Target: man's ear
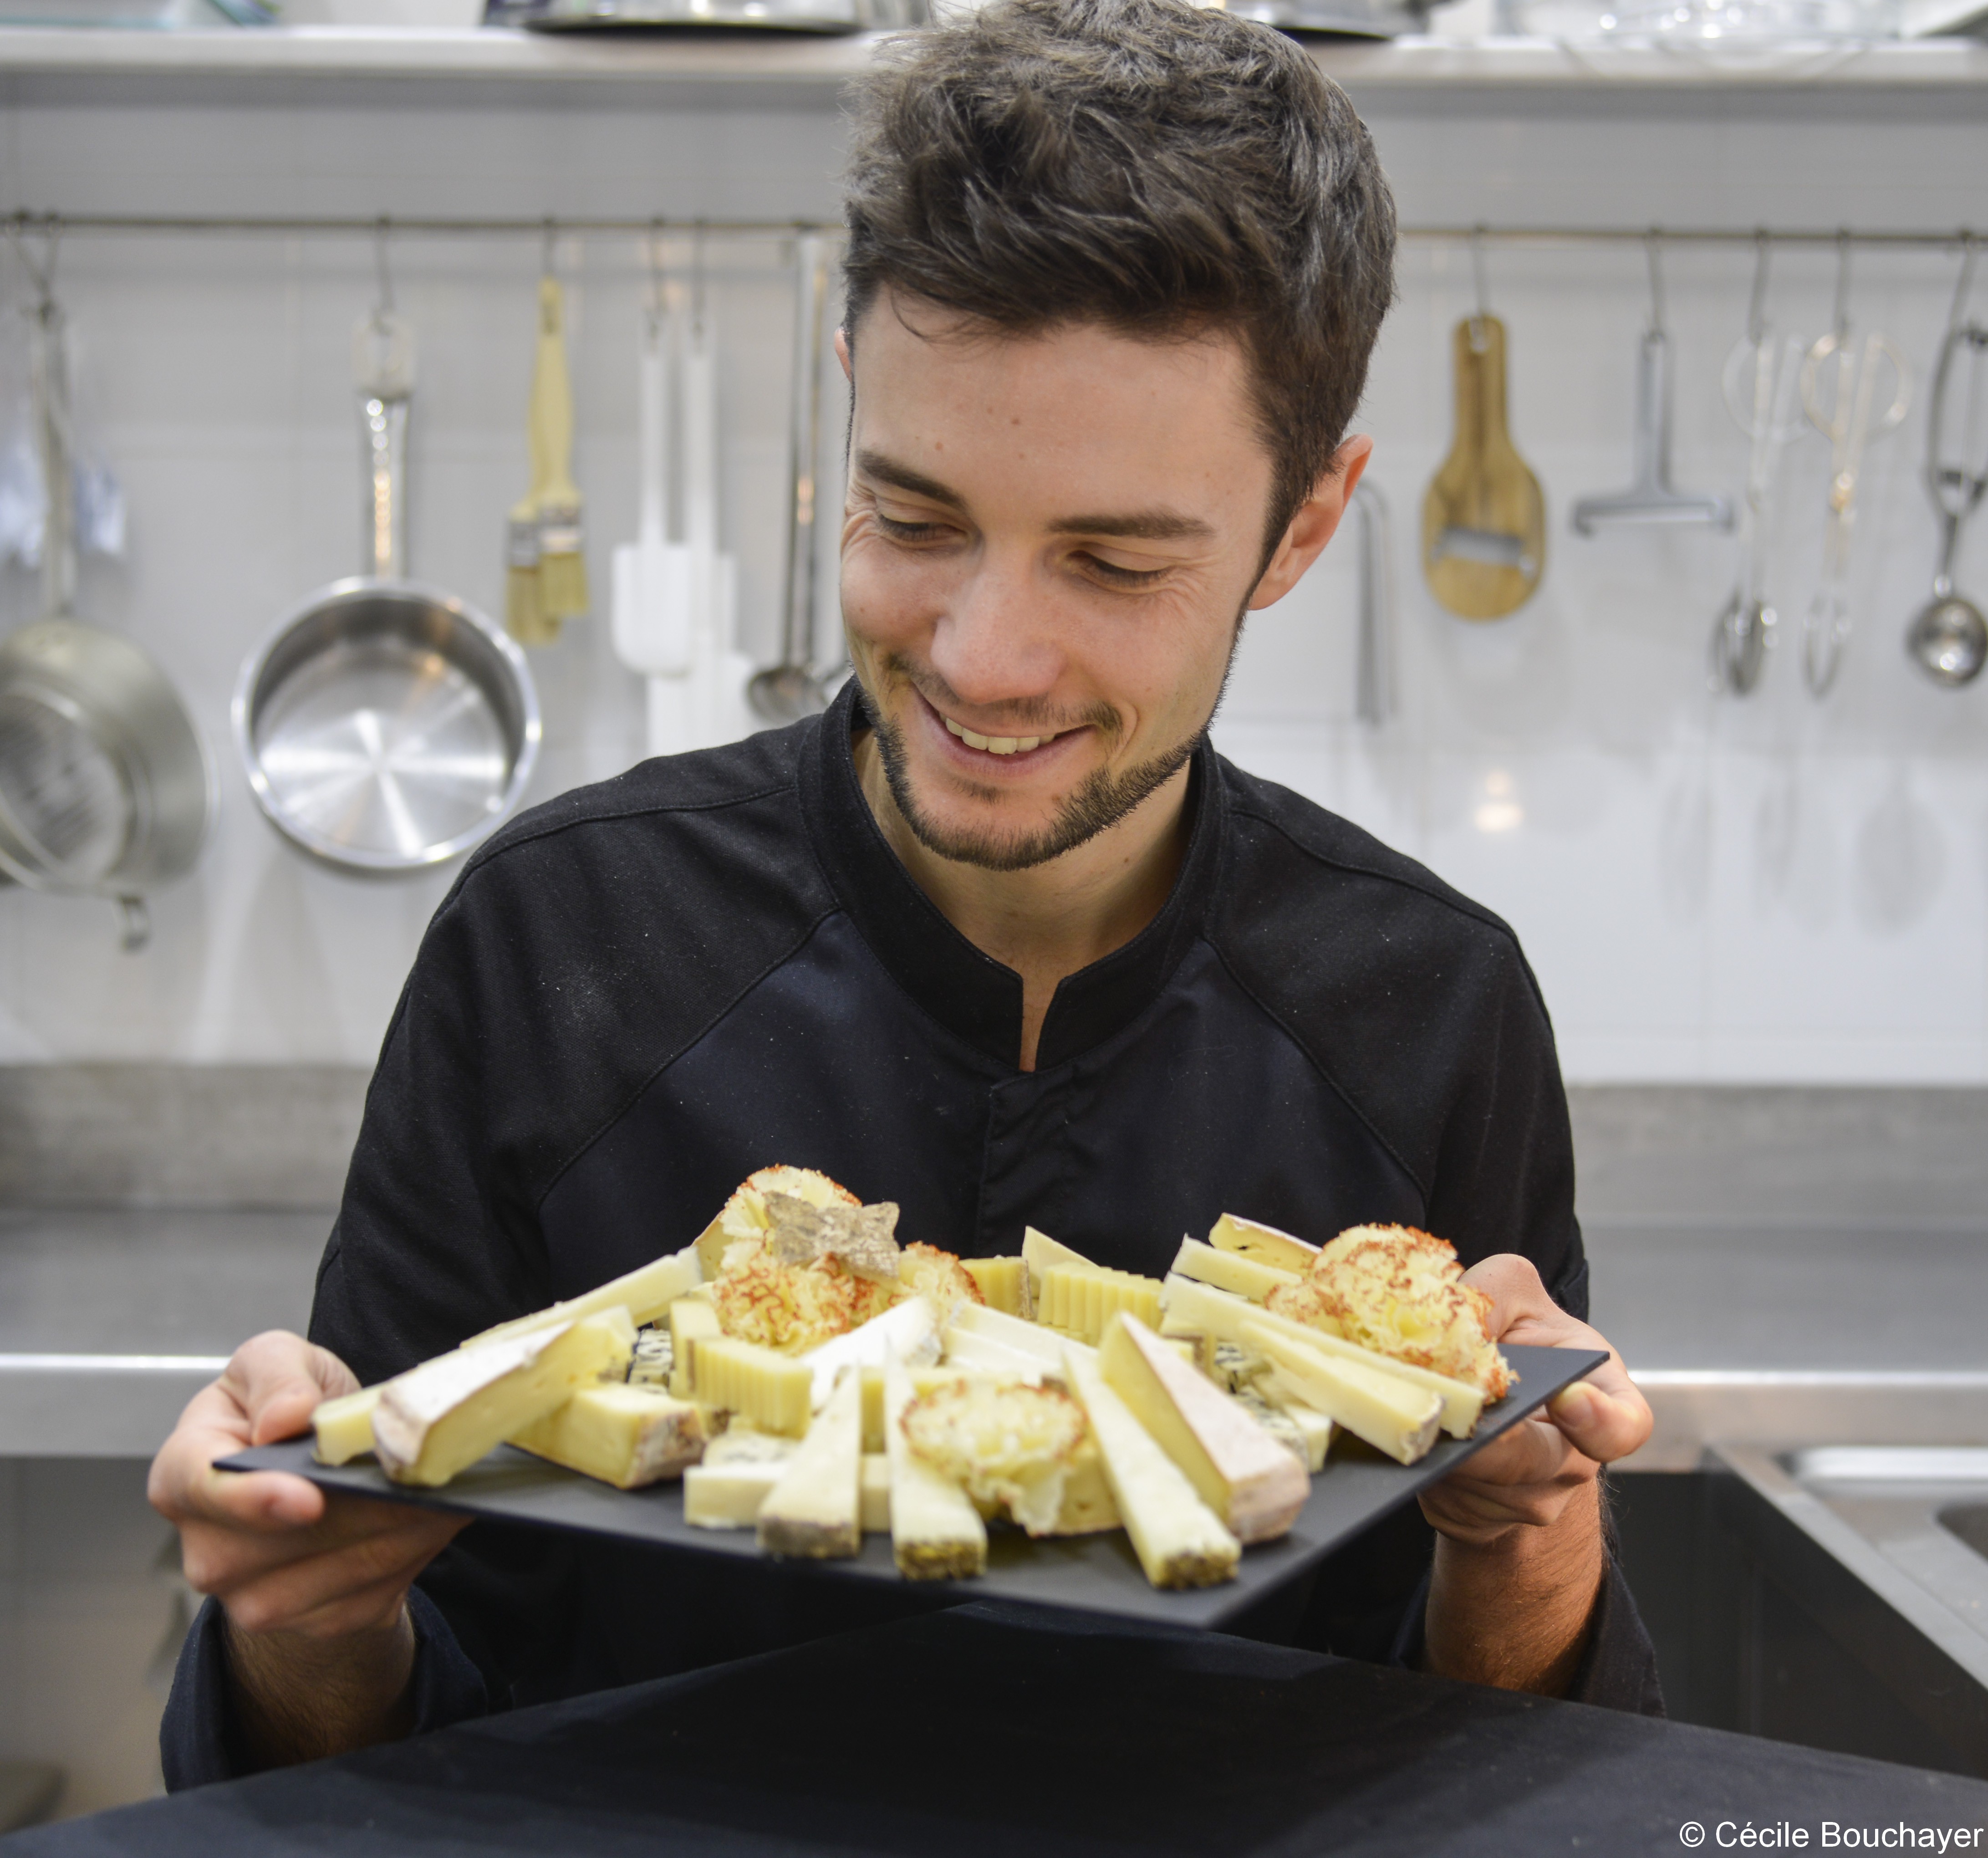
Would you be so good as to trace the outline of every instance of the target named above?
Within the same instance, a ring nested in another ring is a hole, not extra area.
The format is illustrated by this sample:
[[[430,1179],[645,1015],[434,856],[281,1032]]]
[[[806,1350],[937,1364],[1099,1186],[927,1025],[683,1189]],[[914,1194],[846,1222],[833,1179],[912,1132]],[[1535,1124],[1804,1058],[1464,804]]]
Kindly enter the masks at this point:
[[[833,341],[834,350],[846,379],[853,381],[853,362],[846,328],[838,327],[835,333]]]
[[[1246,604],[1252,611],[1270,606],[1289,592],[1324,550],[1335,533],[1371,458],[1374,441],[1364,434],[1346,439],[1335,452],[1328,468],[1291,519]]]

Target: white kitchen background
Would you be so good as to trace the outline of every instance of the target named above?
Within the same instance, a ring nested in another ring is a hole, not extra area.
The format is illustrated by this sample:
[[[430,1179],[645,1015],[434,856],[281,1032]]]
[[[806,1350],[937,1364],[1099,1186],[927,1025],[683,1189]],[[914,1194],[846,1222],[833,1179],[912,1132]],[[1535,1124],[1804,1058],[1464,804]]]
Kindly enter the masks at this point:
[[[1647,310],[1639,245],[1490,244],[1490,300],[1510,330],[1513,431],[1549,499],[1549,567],[1541,591],[1513,618],[1473,626],[1437,608],[1414,565],[1422,491],[1450,440],[1449,331],[1474,302],[1467,248],[1411,239],[1363,418],[1391,518],[1400,709],[1378,730],[1352,714],[1356,547],[1351,531],[1297,594],[1250,622],[1216,740],[1232,756],[1365,825],[1512,921],[1541,976],[1573,1080],[1988,1082],[1988,685],[1937,690],[1905,658],[1901,640],[1931,580],[1936,527],[1919,481],[1927,381],[1958,269],[1952,250],[1859,248],[1851,315],[1892,336],[1919,375],[1912,416],[1870,455],[1855,547],[1856,633],[1837,691],[1816,703],[1786,642],[1749,700],[1708,692],[1706,638],[1737,574],[1736,540],[1709,533],[1572,534],[1571,500],[1626,483],[1635,346]],[[0,1064],[86,1059],[369,1064],[424,926],[450,878],[364,883],[306,865],[261,821],[235,761],[226,709],[237,666],[279,614],[357,563],[357,495],[348,335],[376,289],[369,239],[74,235],[62,243],[58,284],[76,332],[87,431],[129,498],[127,558],[85,565],[83,613],[144,642],[179,682],[220,767],[220,825],[195,876],[154,899],[153,945],[126,955],[109,905],[0,893]],[[828,215],[841,133],[830,91],[369,80],[345,87],[204,78],[21,82],[0,103],[0,210],[142,214]],[[1564,87],[1448,83],[1366,87],[1351,79],[1409,225],[1988,228],[1988,117],[1980,89],[1717,82]],[[536,239],[394,238],[394,289],[421,344],[414,418],[414,567],[418,575],[501,612],[503,514],[523,490]],[[563,236],[556,259],[570,290],[578,446],[598,616],[533,658],[548,724],[533,798],[616,772],[641,753],[641,688],[613,659],[605,618],[608,546],[634,533],[634,378],[645,264],[637,239]],[[712,242],[724,371],[727,541],[741,560],[742,643],[769,657],[782,571],[790,292],[777,240]],[[1739,492],[1746,448],[1720,404],[1718,371],[1745,323],[1752,250],[1679,243],[1665,252],[1680,486]],[[1790,453],[1770,591],[1797,614],[1817,576],[1826,451],[1812,438]],[[1770,309],[1780,326],[1813,337],[1829,326],[1836,259],[1827,246],[1776,249]],[[0,435],[16,428],[24,269],[0,255],[10,384]],[[0,570],[0,627],[34,616],[36,579]],[[1960,586],[1988,596],[1987,523],[1963,551]]]

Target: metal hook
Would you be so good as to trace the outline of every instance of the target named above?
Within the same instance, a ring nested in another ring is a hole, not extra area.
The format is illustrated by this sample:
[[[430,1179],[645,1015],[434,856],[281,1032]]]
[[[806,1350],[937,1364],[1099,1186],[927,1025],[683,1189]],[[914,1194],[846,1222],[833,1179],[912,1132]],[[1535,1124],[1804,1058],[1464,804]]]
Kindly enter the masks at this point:
[[[24,210],[15,214],[8,225],[8,236],[24,268],[28,271],[37,293],[39,308],[45,316],[53,306],[56,270],[62,228],[59,218],[52,214],[43,216],[38,221]],[[43,261],[38,263],[27,246],[25,234],[38,227],[46,241]]]
[[[1487,275],[1484,249],[1487,228],[1481,222],[1473,228],[1470,239],[1470,250],[1476,296],[1476,310],[1471,320],[1470,339],[1472,350],[1482,354],[1488,345],[1485,327],[1489,312]]]
[[[1950,312],[1948,327],[1949,333],[1962,327],[1971,292],[1978,242],[1977,237],[1971,229],[1963,228],[1961,233],[1962,262]]]
[[[651,332],[661,326],[666,309],[664,266],[663,262],[664,221],[659,215],[652,223],[645,240],[650,294],[649,316]]]
[[[383,214],[376,223],[374,238],[374,251],[379,297],[374,318],[376,323],[393,316],[395,305],[388,258],[389,218]]]
[[[1840,230],[1838,237],[1838,259],[1833,323],[1833,330],[1840,344],[1847,339],[1850,328],[1848,313],[1851,276],[1851,237],[1847,227]]]
[[[1747,319],[1747,336],[1749,341],[1757,346],[1764,338],[1767,333],[1766,306],[1769,277],[1770,239],[1765,227],[1756,229],[1756,262]]]
[[[1662,228],[1653,226],[1646,235],[1645,244],[1650,293],[1650,308],[1649,335],[1661,337],[1665,334],[1665,303],[1661,262]]]
[[[556,233],[556,224],[552,215],[546,215],[543,221],[542,232],[542,272],[547,276],[553,275]]]
[[[701,340],[704,333],[707,286],[706,222],[700,218],[693,223],[693,266],[691,318],[693,332]]]

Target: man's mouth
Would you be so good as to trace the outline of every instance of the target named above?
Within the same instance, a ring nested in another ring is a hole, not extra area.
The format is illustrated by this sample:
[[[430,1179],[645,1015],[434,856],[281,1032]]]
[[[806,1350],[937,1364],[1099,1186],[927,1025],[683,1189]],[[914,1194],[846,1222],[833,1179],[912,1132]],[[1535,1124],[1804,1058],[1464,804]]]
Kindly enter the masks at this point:
[[[1057,739],[1057,732],[1048,735],[1018,736],[988,736],[969,729],[942,714],[940,718],[948,731],[970,748],[999,756],[1007,756],[1032,751]]]

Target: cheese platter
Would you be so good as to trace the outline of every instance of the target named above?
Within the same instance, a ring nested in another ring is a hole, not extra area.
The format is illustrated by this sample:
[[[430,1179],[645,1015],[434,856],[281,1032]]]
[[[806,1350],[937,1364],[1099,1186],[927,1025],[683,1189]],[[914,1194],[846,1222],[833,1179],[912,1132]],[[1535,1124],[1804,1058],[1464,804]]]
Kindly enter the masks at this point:
[[[1510,1346],[1503,1350],[1516,1384],[1503,1399],[1486,1407],[1469,1439],[1442,1438],[1414,1464],[1401,1465],[1349,1437],[1335,1440],[1287,1533],[1246,1548],[1229,1581],[1175,1591],[1152,1586],[1124,1531],[1033,1538],[1018,1528],[989,1530],[984,1572],[951,1583],[962,1598],[1002,1599],[1052,1607],[1214,1629],[1237,1620],[1270,1595],[1303,1575],[1332,1551],[1435,1482],[1608,1359],[1601,1352]],[[220,1462],[221,1470],[290,1471],[332,1490],[414,1503],[479,1517],[600,1535],[650,1545],[662,1553],[760,1558],[753,1530],[712,1530],[686,1522],[683,1484],[662,1481],[626,1491],[505,1443],[438,1489],[393,1482],[375,1463],[318,1464],[307,1437],[252,1449]],[[888,1532],[868,1531],[854,1556],[783,1562],[830,1579],[897,1584],[901,1579]]]
[[[1017,1254],[970,1259],[898,1234],[896,1203],[865,1204],[823,1174],[780,1165],[749,1176],[694,1242],[546,1308],[516,1315],[384,1381],[320,1403],[308,1441],[266,1447],[224,1461],[222,1469],[293,1470],[331,1487],[682,1550],[810,1565],[849,1579],[975,1582],[974,1591],[1040,1604],[1205,1623],[1232,1620],[1606,1359],[1582,1350],[1498,1349],[1489,1329],[1494,1308],[1445,1240],[1411,1227],[1355,1226],[1322,1245],[1226,1213],[1202,1240],[1184,1237],[1164,1278],[1109,1267],[1030,1227]]]

